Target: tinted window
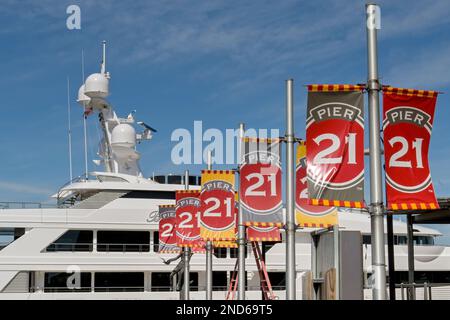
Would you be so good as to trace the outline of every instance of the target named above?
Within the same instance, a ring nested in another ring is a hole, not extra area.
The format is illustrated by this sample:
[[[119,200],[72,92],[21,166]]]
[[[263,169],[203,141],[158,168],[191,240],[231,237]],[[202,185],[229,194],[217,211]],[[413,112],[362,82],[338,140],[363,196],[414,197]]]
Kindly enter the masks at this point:
[[[151,275],[151,291],[171,291],[170,282],[170,272],[153,272]],[[176,285],[176,277],[174,277],[174,281]]]
[[[60,272],[62,273],[54,272],[45,273],[44,282],[44,292],[71,292],[75,291],[82,292],[87,292],[91,291],[91,273],[85,273],[83,272],[79,274],[80,278],[80,282],[78,284],[74,281],[70,282],[70,279],[68,284],[68,278],[74,279],[72,273]]]
[[[146,231],[98,231],[97,236],[97,251],[133,252],[148,252],[150,249],[150,232]]]
[[[92,251],[93,235],[93,231],[87,230],[69,230],[45,249],[47,252],[68,251]]]
[[[99,272],[95,274],[95,292],[119,292],[140,291],[144,291],[144,272],[121,272],[107,273]]]

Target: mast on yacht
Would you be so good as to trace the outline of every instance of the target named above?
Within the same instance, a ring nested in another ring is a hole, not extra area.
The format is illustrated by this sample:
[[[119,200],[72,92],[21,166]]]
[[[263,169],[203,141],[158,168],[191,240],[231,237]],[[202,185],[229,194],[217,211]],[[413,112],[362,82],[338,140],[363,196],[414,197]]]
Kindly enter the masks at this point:
[[[133,125],[135,121],[132,111],[127,118],[119,118],[114,111],[112,106],[107,99],[109,95],[109,82],[111,78],[110,73],[106,71],[106,41],[102,41],[102,60],[100,69],[100,73],[93,73],[86,78],[85,82],[79,89],[77,102],[82,105],[86,116],[97,112],[103,137],[99,143],[99,148],[98,155],[101,160],[94,160],[95,164],[104,166],[105,172],[112,173],[119,173],[142,177],[142,173],[139,164],[140,154],[136,149],[136,144],[143,140],[151,140],[152,133],[157,131],[141,121],[136,123],[144,128],[143,133],[137,133]]]

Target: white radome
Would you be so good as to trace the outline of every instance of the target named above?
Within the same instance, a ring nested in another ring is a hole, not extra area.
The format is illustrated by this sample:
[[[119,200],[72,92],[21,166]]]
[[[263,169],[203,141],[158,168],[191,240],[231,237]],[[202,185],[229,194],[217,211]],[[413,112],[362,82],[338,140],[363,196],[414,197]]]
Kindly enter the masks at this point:
[[[136,144],[136,134],[135,130],[131,125],[122,123],[122,124],[117,125],[112,131],[111,138],[111,143],[113,147],[113,148],[117,146],[122,147],[133,148]]]
[[[108,96],[109,94],[109,80],[106,75],[107,74],[98,73],[94,73],[89,76],[86,80],[85,85],[85,90],[84,94],[89,97],[92,98],[104,98]]]
[[[79,88],[78,93],[78,97],[77,102],[83,106],[85,106],[90,103],[91,98],[86,95],[85,92],[85,86],[84,84]]]

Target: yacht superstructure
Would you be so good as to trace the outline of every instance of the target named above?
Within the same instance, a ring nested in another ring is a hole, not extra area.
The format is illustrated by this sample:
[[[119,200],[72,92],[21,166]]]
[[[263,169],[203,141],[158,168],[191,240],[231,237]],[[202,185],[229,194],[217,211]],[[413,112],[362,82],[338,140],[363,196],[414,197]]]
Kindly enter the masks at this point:
[[[162,259],[168,259],[174,255],[158,253],[158,205],[173,204],[175,200],[175,191],[184,189],[184,175],[157,175],[146,179],[139,166],[140,154],[136,148],[138,142],[151,139],[156,130],[142,122],[136,122],[132,113],[125,118],[118,117],[108,100],[110,74],[106,70],[106,51],[103,43],[103,58],[100,72],[89,76],[79,90],[78,101],[84,108],[86,114],[97,114],[104,138],[99,143],[99,158],[94,162],[105,169],[73,180],[61,188],[54,196],[56,203],[55,207],[23,203],[18,204],[0,203],[0,234],[9,235],[10,241],[0,246],[0,299],[179,299],[181,292],[173,291],[169,283],[169,275],[175,265],[165,265]],[[416,258],[415,265],[419,281],[425,279],[430,282],[448,283],[448,287],[442,287],[433,298],[450,299],[450,247],[434,245],[434,239],[441,235],[437,230],[416,226],[415,246]],[[365,298],[371,298],[370,281],[371,268],[370,221],[367,213],[342,210],[339,214],[339,227],[346,230],[356,230],[362,233],[364,264],[366,283]],[[213,259],[213,299],[224,299],[237,256],[237,248],[215,248]],[[263,246],[268,272],[276,295],[280,300],[285,298],[285,247],[284,243],[267,243]],[[305,272],[311,269],[311,229],[299,229],[296,235],[297,297],[302,297],[302,278]],[[394,224],[396,269],[398,273],[397,279],[406,279],[407,265],[406,224],[396,220]],[[192,285],[191,299],[205,299],[205,254],[194,254],[190,263]],[[248,286],[247,299],[261,299],[258,272],[249,247],[246,262]],[[190,189],[200,189],[200,176],[189,176]],[[142,127],[142,132],[136,133],[135,125]]]

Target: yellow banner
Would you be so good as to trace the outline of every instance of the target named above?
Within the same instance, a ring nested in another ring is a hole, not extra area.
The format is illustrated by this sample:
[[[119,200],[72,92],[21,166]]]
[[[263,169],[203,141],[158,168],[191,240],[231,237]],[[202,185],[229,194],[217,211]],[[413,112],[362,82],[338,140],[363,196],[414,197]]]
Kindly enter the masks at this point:
[[[235,173],[231,170],[203,170],[201,178],[202,186],[200,197],[201,203],[200,236],[206,241],[230,241],[232,242],[236,240],[236,233],[235,235],[236,223],[235,196]]]
[[[304,143],[300,143],[297,148],[296,173],[296,189],[295,193],[296,197],[296,224],[302,227],[317,228],[326,228],[338,224],[338,216],[337,209],[334,207],[311,205],[308,204],[307,180],[306,165],[306,147]]]

